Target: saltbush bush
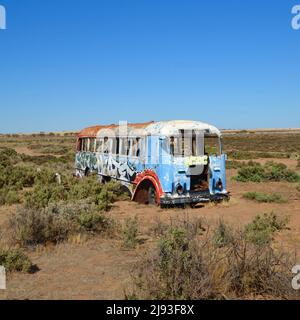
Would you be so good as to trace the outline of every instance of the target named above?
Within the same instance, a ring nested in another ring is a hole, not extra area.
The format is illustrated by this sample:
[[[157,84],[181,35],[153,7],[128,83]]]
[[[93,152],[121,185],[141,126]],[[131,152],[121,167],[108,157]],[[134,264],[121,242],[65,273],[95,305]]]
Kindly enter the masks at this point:
[[[11,272],[17,271],[18,272],[24,272],[29,273],[33,271],[34,267],[34,266],[28,256],[24,254],[21,250],[17,249],[0,249],[0,265],[4,266],[6,270],[6,271]]]
[[[56,184],[48,185],[42,185],[38,184],[34,189],[34,190],[25,194],[25,206],[28,208],[32,208],[37,209],[44,208],[48,206],[48,204],[59,201],[63,200],[67,200],[68,195],[66,189],[61,185]]]
[[[6,205],[4,204],[10,205],[15,204],[20,202],[20,197],[16,189],[10,188],[5,187],[0,189],[0,205]]]
[[[248,192],[244,194],[243,197],[250,200],[254,200],[258,202],[273,203],[285,203],[288,201],[281,195],[276,193],[268,194],[257,192]]]
[[[228,226],[229,225],[225,224],[223,220],[220,220],[217,227],[214,231],[213,233],[212,240],[215,246],[220,248],[225,246],[229,244],[232,239],[231,238],[231,231]]]
[[[274,212],[268,214],[266,213],[262,215],[257,215],[254,220],[245,226],[245,237],[248,241],[253,243],[257,245],[264,245],[270,243],[273,239],[274,234],[278,231],[285,229],[289,220],[287,217],[281,218],[277,216]]]
[[[228,156],[230,159],[239,160],[257,159],[260,158],[288,158],[289,156],[289,154],[288,153],[280,152],[274,152],[254,151],[251,152],[247,151],[237,150],[227,151]]]
[[[3,167],[0,166],[0,188],[7,187],[13,187],[19,190],[20,190],[25,187],[32,187],[34,183],[35,179],[35,173],[32,169],[24,167],[13,166],[9,166]]]
[[[127,218],[125,222],[125,224],[123,228],[123,243],[124,247],[129,248],[135,248],[138,242],[137,239],[138,231],[139,229],[137,216],[133,218]]]
[[[189,233],[184,226],[171,226],[163,236],[156,248],[152,250],[135,265],[133,275],[134,287],[132,296],[143,299],[234,299],[239,298],[268,297],[285,298],[295,296],[295,292],[291,289],[290,280],[290,270],[295,263],[289,254],[280,250],[274,250],[269,242],[263,245],[259,245],[247,239],[243,230],[234,229],[223,225],[216,226],[218,230],[208,231],[204,234]]]
[[[259,164],[248,166],[243,167],[238,170],[238,175],[235,177],[233,177],[234,180],[242,182],[252,181],[252,182],[275,181],[280,181],[295,182],[300,181],[300,176],[295,172],[287,168],[286,164],[278,163],[274,163],[273,161],[269,161],[263,166]]]
[[[18,154],[14,149],[8,148],[4,148],[0,150],[0,166],[2,166],[7,167],[7,166],[15,164],[19,159],[19,155]]]
[[[74,201],[86,199],[90,199],[92,203],[96,204],[100,210],[107,211],[111,209],[113,203],[121,196],[123,192],[120,184],[115,182],[110,182],[104,185],[101,185],[94,175],[83,179],[78,179],[73,177],[61,176],[61,184],[58,183],[56,175],[50,171],[42,171],[37,174],[35,180],[36,182],[33,190],[25,194],[25,206],[28,208],[34,208],[38,209],[47,207],[51,203],[59,201]]]
[[[59,203],[51,204],[45,208],[21,208],[9,219],[9,225],[13,242],[22,246],[30,246],[40,244],[44,244],[48,242],[58,243],[68,238],[71,234],[75,234],[79,232],[91,232],[100,233],[105,231],[114,226],[113,220],[100,213],[96,206],[90,203],[83,201],[76,201],[78,202],[68,203],[61,202]]]

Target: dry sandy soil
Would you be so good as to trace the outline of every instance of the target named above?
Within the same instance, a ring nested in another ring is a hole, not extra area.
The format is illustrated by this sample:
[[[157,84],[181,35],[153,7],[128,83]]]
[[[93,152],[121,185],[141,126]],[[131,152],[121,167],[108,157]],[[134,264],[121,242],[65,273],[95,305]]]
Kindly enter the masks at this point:
[[[242,226],[250,221],[255,215],[273,211],[280,216],[290,216],[289,230],[283,231],[276,239],[278,245],[282,245],[291,252],[296,252],[300,247],[300,194],[296,189],[295,183],[241,183],[230,180],[237,170],[228,170],[228,186],[232,196],[230,202],[218,204],[208,204],[203,207],[198,207],[194,209],[161,209],[156,207],[140,205],[128,201],[118,202],[109,214],[121,222],[129,216],[137,216],[139,222],[141,236],[144,240],[135,250],[126,250],[122,248],[122,241],[100,237],[95,237],[91,239],[74,238],[66,243],[51,247],[42,247],[28,253],[33,262],[38,265],[40,270],[34,274],[26,274],[14,273],[8,275],[7,290],[0,292],[0,299],[124,299],[126,292],[130,292],[130,273],[135,263],[139,258],[156,241],[151,237],[150,228],[160,219],[168,223],[173,219],[178,219],[202,217],[209,223],[215,223],[221,218],[237,226]],[[280,204],[260,204],[253,201],[243,199],[242,195],[249,191],[274,192],[279,193],[288,199],[288,203]],[[13,207],[0,207],[0,224],[2,224],[14,209]],[[291,168],[296,169],[296,160],[281,160]]]

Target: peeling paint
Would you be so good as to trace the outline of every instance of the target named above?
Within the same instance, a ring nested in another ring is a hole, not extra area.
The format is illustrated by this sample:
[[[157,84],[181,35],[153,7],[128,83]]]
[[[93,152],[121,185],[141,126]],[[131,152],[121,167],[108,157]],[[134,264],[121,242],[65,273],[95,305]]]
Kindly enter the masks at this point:
[[[101,177],[118,180],[128,187],[134,200],[147,203],[153,200],[157,203],[195,203],[210,200],[213,195],[224,196],[228,195],[226,188],[226,155],[211,155],[203,154],[204,146],[198,148],[196,154],[190,155],[185,148],[191,147],[185,139],[179,140],[182,145],[182,153],[175,155],[171,153],[168,143],[173,143],[172,136],[183,135],[185,131],[192,132],[195,137],[199,131],[202,135],[202,139],[194,140],[195,144],[205,144],[205,136],[215,135],[219,140],[222,134],[216,127],[202,122],[194,121],[176,121],[151,122],[125,125],[121,129],[118,125],[95,126],[84,129],[79,133],[77,145],[79,149],[83,140],[92,139],[87,144],[93,150],[77,151],[75,164],[77,176],[81,176],[91,171],[95,172]],[[106,153],[96,152],[97,141],[106,145]],[[121,153],[121,148],[126,148],[127,154]],[[112,145],[116,145],[115,152],[111,151]],[[108,149],[108,141],[112,142]],[[139,154],[135,154],[138,148]],[[156,193],[152,197],[151,193]]]

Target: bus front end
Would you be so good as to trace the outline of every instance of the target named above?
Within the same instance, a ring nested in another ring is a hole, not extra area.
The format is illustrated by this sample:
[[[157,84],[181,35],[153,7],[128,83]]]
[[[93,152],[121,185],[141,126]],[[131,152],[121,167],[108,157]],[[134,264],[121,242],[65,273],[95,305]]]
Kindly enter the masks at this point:
[[[166,160],[161,169],[162,184],[165,191],[160,198],[161,205],[178,205],[204,203],[212,201],[220,201],[229,199],[229,194],[227,190],[226,177],[226,155],[222,153],[221,140],[219,136],[205,134],[202,138],[197,139],[194,133],[187,138],[170,136],[165,138],[162,144],[162,158]]]

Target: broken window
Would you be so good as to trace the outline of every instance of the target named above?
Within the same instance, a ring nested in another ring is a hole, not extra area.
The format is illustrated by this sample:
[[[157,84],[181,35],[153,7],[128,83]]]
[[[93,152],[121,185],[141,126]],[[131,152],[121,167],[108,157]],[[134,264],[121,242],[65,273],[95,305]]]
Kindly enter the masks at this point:
[[[205,144],[205,154],[212,155],[220,155],[222,151],[221,148],[221,141],[219,137],[215,135],[206,135],[204,140]]]
[[[102,151],[103,139],[96,139],[96,152],[101,153]]]
[[[139,157],[141,153],[141,138],[137,137],[137,138],[130,139],[131,145],[130,151],[130,155],[134,157]]]
[[[87,152],[88,151],[89,143],[89,139],[87,138],[83,138],[82,141],[82,150],[83,152]]]
[[[77,151],[81,151],[82,149],[82,139],[80,139],[82,138],[78,139],[77,146]]]
[[[178,136],[171,136],[167,139],[169,139],[169,152],[172,156],[181,157],[199,156],[203,155],[203,135],[199,134],[197,134],[193,131],[185,132],[187,131],[181,130],[181,134]]]
[[[102,152],[103,153],[110,153],[110,143],[108,137],[104,137]]]
[[[95,145],[96,139],[94,138],[90,138],[89,149],[89,151],[94,153],[95,151]]]

